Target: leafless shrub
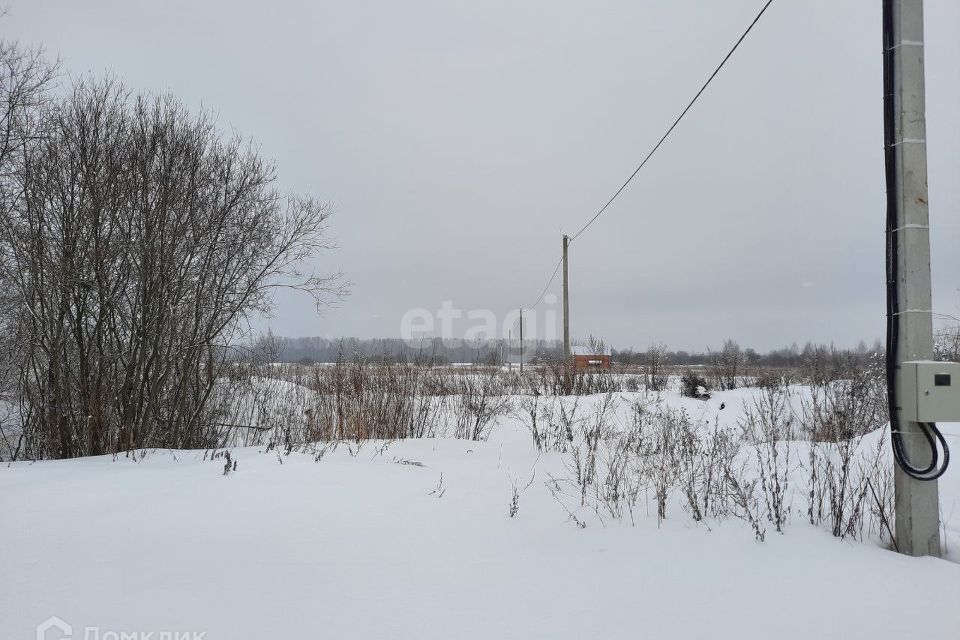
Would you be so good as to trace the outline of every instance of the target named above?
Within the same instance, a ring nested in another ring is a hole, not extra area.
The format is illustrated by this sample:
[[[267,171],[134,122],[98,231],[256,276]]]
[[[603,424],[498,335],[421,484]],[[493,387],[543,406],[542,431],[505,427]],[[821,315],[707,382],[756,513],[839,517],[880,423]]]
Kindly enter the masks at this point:
[[[668,501],[676,486],[677,469],[675,451],[675,425],[680,420],[678,412],[666,409],[653,422],[649,434],[644,440],[646,446],[641,465],[641,472],[649,485],[653,490],[656,502],[658,523],[666,518]]]
[[[542,379],[543,392],[555,396],[565,396],[573,394],[575,390],[575,384],[578,373],[575,369],[571,359],[562,354],[547,358],[544,366],[539,369]]]
[[[560,410],[551,412],[548,417],[548,423],[550,426],[550,432],[553,436],[554,448],[559,451],[566,451],[568,447],[574,442],[575,435],[574,434],[575,428],[579,420],[577,416],[580,405],[579,398],[576,398],[570,405],[561,401],[556,403],[555,408]]]
[[[236,461],[232,459],[230,451],[224,451],[224,456],[225,462],[223,475],[228,475],[232,471],[236,471],[237,465]]]
[[[564,501],[564,497],[566,497],[561,481],[548,474],[549,479],[545,484],[552,496],[555,500],[567,514],[569,519],[579,528],[583,529],[587,527],[587,523],[581,519],[568,507]]]
[[[767,517],[777,532],[782,532],[790,513],[790,506],[786,504],[790,484],[792,445],[794,416],[790,406],[788,392],[782,388],[764,388],[747,408],[740,425],[753,449],[760,492],[764,501]]]
[[[762,543],[765,539],[766,530],[761,521],[759,502],[756,496],[757,479],[749,479],[744,464],[738,466],[732,463],[725,466],[724,471],[724,476],[730,499],[736,507],[733,511],[734,515],[748,522],[752,528],[755,538]]]
[[[683,507],[697,523],[708,517],[725,518],[733,512],[723,470],[732,465],[741,448],[741,440],[733,430],[715,425],[710,429],[694,423],[685,411],[661,410],[653,414],[652,439],[646,439],[647,446],[644,450],[644,463],[642,467],[646,483],[653,488],[659,520],[665,518],[670,495],[678,490],[683,497]]]
[[[526,491],[534,482],[536,475],[536,461],[533,466],[529,480],[522,488],[518,486],[517,482],[512,476],[510,477],[511,487],[511,499],[508,508],[508,515],[512,518],[518,514],[519,510],[519,501],[520,495]]]
[[[732,428],[722,427],[715,423],[710,432],[702,436],[704,441],[702,447],[703,453],[703,487],[701,491],[702,511],[714,518],[721,519],[728,517],[733,513],[731,494],[727,489],[727,480],[728,470],[732,470],[743,446],[743,436]]]
[[[543,451],[544,447],[544,435],[538,427],[538,421],[540,405],[540,393],[525,396],[517,403],[517,415],[531,433],[534,446],[539,451]]]
[[[349,360],[343,355],[331,366],[314,368],[311,379],[304,384],[312,391],[312,401],[308,406],[312,428],[306,436],[307,440],[334,440],[351,439],[358,441],[369,439],[391,440],[434,436],[444,422],[445,396],[430,395],[438,388],[437,378],[429,367],[372,363],[358,353]]]
[[[878,438],[877,446],[871,449],[864,446],[864,440],[871,427],[876,429],[880,410],[871,405],[876,401],[858,396],[856,383],[852,386],[842,386],[839,391],[814,392],[803,413],[804,427],[810,441],[810,451],[808,457],[808,518],[812,524],[827,522],[833,535],[841,538],[849,536],[861,537],[864,525],[864,515],[874,508],[887,519],[884,438]],[[835,389],[838,383],[833,383],[825,389]],[[860,387],[862,393],[869,392]]]
[[[611,419],[615,409],[616,401],[613,394],[605,394],[592,414],[579,422],[579,431],[576,438],[571,437],[570,456],[567,467],[573,472],[580,494],[581,507],[587,504],[587,495],[596,484],[597,474],[598,455],[607,427],[607,421]],[[565,427],[572,430],[572,422],[568,421]]]
[[[706,497],[701,498],[701,492],[705,487],[704,478],[706,474],[704,466],[704,453],[701,439],[687,414],[682,412],[668,424],[675,434],[676,459],[677,475],[680,487],[686,500],[686,507],[694,521],[703,521],[704,513],[702,503],[710,499]]]
[[[802,365],[800,371],[801,378],[809,384],[816,386],[824,386],[836,381],[854,379],[862,375],[864,371],[869,370],[871,354],[867,351],[865,345],[858,351],[841,350],[832,346],[807,344],[801,354]],[[874,358],[880,354],[873,354]]]
[[[630,392],[638,392],[642,386],[641,380],[639,376],[631,375],[623,375],[623,391]]]
[[[626,425],[619,424],[611,399],[601,399],[590,412],[568,421],[574,431],[569,440],[568,479],[555,482],[554,497],[574,500],[600,517],[634,518],[636,502],[647,491],[652,499],[659,524],[673,506],[679,503],[695,522],[736,518],[746,521],[757,540],[764,541],[768,527],[783,533],[793,510],[795,476],[800,470],[797,447],[809,447],[808,515],[814,524],[824,524],[838,537],[871,535],[891,542],[892,491],[885,447],[881,440],[874,449],[863,444],[874,417],[875,400],[852,399],[852,394],[865,393],[867,382],[853,380],[816,390],[795,408],[787,387],[767,387],[755,399],[735,428],[695,423],[685,412],[662,407],[654,400],[632,399]],[[546,433],[563,433],[562,420],[552,419]],[[557,403],[556,415],[565,415],[573,405]]]
[[[498,387],[499,381],[495,371],[485,375],[461,377],[460,393],[453,397],[454,436],[458,438],[481,440],[486,438],[493,423],[510,410],[510,400]]]
[[[882,373],[876,369],[864,369],[858,368],[848,371],[849,378],[812,386],[810,392],[810,398],[804,401],[803,406],[807,435],[816,441],[840,441],[859,437],[882,426],[887,420],[886,383]]]
[[[752,386],[764,389],[776,390],[789,387],[792,383],[794,377],[790,369],[763,368],[758,370],[757,374]]]
[[[629,513],[633,523],[633,507],[637,501],[642,485],[642,478],[639,474],[637,452],[639,446],[640,432],[630,431],[626,433],[615,433],[608,436],[606,446],[599,453],[604,471],[602,481],[598,486],[598,498],[606,511],[611,517],[622,518],[625,511]]]
[[[745,364],[745,354],[741,347],[734,340],[726,340],[720,352],[710,352],[711,360],[711,368],[716,387],[720,390],[730,390],[739,387],[739,377],[743,375]]]
[[[894,514],[894,491],[893,468],[889,463],[883,463],[878,457],[878,466],[866,479],[867,485],[870,492],[869,510],[870,516],[868,533],[889,544],[893,549],[899,550],[893,528]],[[879,446],[884,446],[882,438]]]
[[[662,344],[654,344],[649,345],[645,355],[646,365],[646,387],[651,390],[660,392],[665,390],[668,380],[668,376],[666,368],[668,364],[667,353],[667,347]]]

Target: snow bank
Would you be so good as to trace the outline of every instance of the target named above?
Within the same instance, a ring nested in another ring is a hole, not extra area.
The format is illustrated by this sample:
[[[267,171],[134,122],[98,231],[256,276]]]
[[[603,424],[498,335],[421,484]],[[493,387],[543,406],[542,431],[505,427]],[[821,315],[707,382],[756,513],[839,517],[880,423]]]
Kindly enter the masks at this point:
[[[232,451],[238,470],[224,477],[222,459],[206,460],[204,452],[150,452],[143,460],[101,458],[7,465],[0,470],[0,547],[5,550],[0,591],[2,637],[33,638],[36,624],[55,614],[78,630],[93,626],[104,632],[196,631],[210,640],[277,638],[671,638],[762,639],[954,637],[960,625],[960,565],[941,560],[908,558],[867,543],[837,540],[797,518],[784,535],[769,533],[765,543],[755,542],[746,524],[732,520],[709,528],[678,516],[657,526],[656,517],[575,528],[542,481],[565,471],[559,453],[537,455],[517,423],[507,422],[486,443],[447,439],[337,447],[316,463],[314,456],[246,448]],[[705,403],[676,398],[710,419],[736,420],[741,392],[728,392]],[[943,484],[945,518],[956,503],[959,472],[951,468]],[[517,517],[507,516],[513,485],[523,486],[534,479],[520,495]],[[890,600],[894,593],[903,600],[895,614]],[[958,515],[947,527],[956,535]]]

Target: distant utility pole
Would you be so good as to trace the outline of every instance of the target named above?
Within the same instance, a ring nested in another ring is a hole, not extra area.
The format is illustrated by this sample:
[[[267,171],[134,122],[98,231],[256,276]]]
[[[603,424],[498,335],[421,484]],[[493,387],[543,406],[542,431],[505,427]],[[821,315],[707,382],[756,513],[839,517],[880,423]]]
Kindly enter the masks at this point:
[[[564,354],[568,364],[571,356],[570,345],[569,320],[569,298],[568,275],[568,255],[569,237],[564,234],[562,239],[563,277],[563,315],[564,329],[563,333],[564,347]]]
[[[524,351],[523,346],[523,311],[521,307],[520,309],[519,329],[520,339],[519,359],[520,365],[519,367],[521,375],[523,372]]]
[[[899,430],[905,454],[913,467],[931,461],[930,447],[919,424],[903,420],[903,362],[933,359],[933,345],[926,145],[923,28],[923,0],[883,0],[884,56],[884,96],[887,199],[888,335],[888,366],[891,370],[895,402],[891,408],[891,429]],[[896,540],[899,551],[914,556],[927,555],[939,557],[941,553],[939,522],[938,484],[936,480],[919,480],[907,474],[898,464],[894,466],[895,488]]]

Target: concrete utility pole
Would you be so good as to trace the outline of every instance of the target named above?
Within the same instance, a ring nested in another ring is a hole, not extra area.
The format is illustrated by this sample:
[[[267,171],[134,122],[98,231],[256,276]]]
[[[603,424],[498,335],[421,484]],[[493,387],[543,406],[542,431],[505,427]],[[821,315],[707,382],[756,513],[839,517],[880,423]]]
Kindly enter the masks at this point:
[[[564,327],[563,331],[564,349],[564,354],[568,364],[571,357],[569,323],[569,297],[568,274],[568,255],[569,237],[564,234],[562,239],[563,281],[563,317]]]
[[[522,375],[523,371],[524,352],[523,345],[523,312],[522,307],[520,310],[519,327],[520,342],[519,357],[520,358],[519,367],[520,374]]]
[[[885,135],[887,171],[888,213],[888,268],[889,304],[892,312],[888,318],[889,329],[897,338],[893,383],[897,405],[894,410],[896,419],[890,427],[901,431],[904,451],[912,465],[921,466],[930,460],[930,450],[919,425],[902,419],[903,362],[933,359],[933,345],[926,145],[923,28],[923,0],[883,0],[884,32]],[[939,522],[938,484],[936,480],[922,481],[910,477],[899,465],[895,465],[896,542],[900,552],[915,556],[927,555],[939,557],[941,553]]]

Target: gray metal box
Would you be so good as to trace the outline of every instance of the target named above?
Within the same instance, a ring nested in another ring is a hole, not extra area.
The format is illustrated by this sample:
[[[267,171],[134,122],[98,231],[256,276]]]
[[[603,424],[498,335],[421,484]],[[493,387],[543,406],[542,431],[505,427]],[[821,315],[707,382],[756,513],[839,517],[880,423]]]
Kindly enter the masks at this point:
[[[902,418],[911,422],[960,422],[960,363],[928,361],[911,361],[902,363],[901,374],[901,395],[899,402],[902,412]]]

